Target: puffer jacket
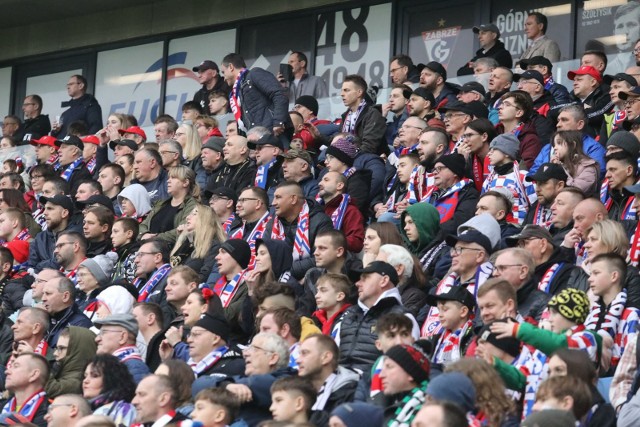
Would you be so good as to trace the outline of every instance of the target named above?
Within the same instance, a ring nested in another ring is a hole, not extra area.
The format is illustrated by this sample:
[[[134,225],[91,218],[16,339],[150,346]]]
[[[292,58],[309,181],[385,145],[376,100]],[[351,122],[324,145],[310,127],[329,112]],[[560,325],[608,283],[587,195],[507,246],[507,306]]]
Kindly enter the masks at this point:
[[[367,104],[358,116],[355,126],[355,133],[361,140],[361,151],[378,155],[382,154],[387,150],[385,137],[386,127],[386,121],[379,111],[371,105]],[[341,122],[344,123],[349,110],[342,113]]]
[[[551,295],[537,289],[538,282],[530,279],[528,282],[522,285],[520,289],[517,290],[517,303],[518,311],[524,318],[529,317],[538,321],[539,321],[544,310],[551,296]]]
[[[315,237],[319,232],[333,230],[333,224],[330,218],[324,212],[323,208],[313,201],[306,199],[309,206],[309,244],[312,252],[314,247]],[[271,231],[275,220],[279,220],[283,225],[286,241],[292,248],[294,245],[294,241],[298,223],[297,217],[293,222],[289,223],[284,219],[273,216],[266,226],[266,231],[264,236],[265,240],[271,239]],[[309,257],[302,259],[294,260],[291,270],[292,276],[298,280],[303,278],[307,270],[315,266],[315,260],[311,252]]]
[[[603,86],[599,86],[582,101],[576,97],[572,90],[570,94],[572,101],[584,107],[587,118],[587,123],[585,127],[585,132],[595,138],[599,132],[603,123],[605,114],[610,113],[613,109],[613,105],[608,91],[603,90]]]
[[[605,157],[606,152],[605,148],[591,137],[585,134],[583,137],[583,152],[598,163],[600,168],[600,178],[604,178],[606,164]],[[529,171],[529,175],[533,175],[543,163],[550,162],[551,145],[550,143],[543,146]]]
[[[242,120],[247,130],[257,126],[263,126],[269,129],[278,126],[286,126],[291,124],[290,118],[288,112],[288,96],[285,88],[282,87],[273,74],[259,67],[255,67],[246,73],[240,87],[240,102],[242,110]]]
[[[399,313],[406,314],[407,310],[402,305],[398,290],[394,288],[385,292],[375,304],[365,312],[364,307],[360,302],[347,310],[343,318],[340,331],[340,355],[339,364],[363,372],[368,372],[381,353],[376,347],[375,342],[378,337],[375,326],[380,317],[388,313]]]
[[[198,202],[196,199],[191,196],[187,196],[179,207],[174,218],[173,229],[162,232],[157,234],[155,238],[166,241],[169,245],[173,245],[177,239],[178,233],[176,229],[179,225],[185,222],[186,218],[189,214],[196,206]],[[149,231],[150,224],[152,219],[160,210],[164,206],[172,202],[170,198],[160,203],[156,204],[145,219],[140,225],[139,230],[139,235],[142,236]]]
[[[60,120],[62,124],[61,128],[57,131],[52,131],[51,134],[60,140],[67,135],[68,126],[75,121],[83,121],[87,126],[89,135],[94,134],[100,130],[103,126],[101,106],[93,95],[86,93],[79,98],[70,100],[62,103],[62,107],[70,107],[62,113]]]
[[[60,395],[67,394],[80,394],[82,391],[82,382],[86,365],[96,354],[95,334],[87,328],[74,326],[69,326],[69,345],[66,356],[59,362],[54,362],[54,366],[50,377],[45,387],[48,398],[52,399]]]

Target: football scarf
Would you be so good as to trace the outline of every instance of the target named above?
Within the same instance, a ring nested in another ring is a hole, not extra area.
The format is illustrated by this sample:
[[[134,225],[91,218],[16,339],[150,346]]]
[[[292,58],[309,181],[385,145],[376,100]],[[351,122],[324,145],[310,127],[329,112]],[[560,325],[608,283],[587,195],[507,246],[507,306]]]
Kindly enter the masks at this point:
[[[551,219],[551,209],[548,208],[542,205],[538,202],[538,203],[534,212],[534,220],[533,224],[538,225],[548,230],[551,225],[550,217]]]
[[[195,362],[191,357],[188,362],[187,362],[192,369],[194,373],[197,377],[206,372],[218,362],[224,355],[228,351],[229,347],[227,346],[222,346],[206,355],[200,362]]]
[[[631,238],[630,244],[629,255],[628,257],[631,264],[636,267],[639,265],[640,255],[640,226],[637,225]]]
[[[254,181],[254,185],[263,189],[267,189],[267,184],[268,172],[272,166],[276,163],[276,158],[267,164],[258,166],[256,173],[256,176]]]
[[[315,403],[311,409],[314,411],[322,411],[325,407],[328,401],[332,394],[333,387],[338,379],[338,377],[335,373],[331,373],[326,379],[318,393]]]
[[[33,421],[36,413],[40,406],[46,399],[46,394],[44,390],[36,393],[29,398],[24,404],[18,412],[17,409],[17,402],[15,396],[8,401],[3,408],[2,413],[4,414],[17,413],[26,418],[30,421]]]
[[[243,281],[243,277],[245,272],[244,270],[235,275],[231,280],[232,281],[227,281],[226,275],[221,276],[215,284],[213,290],[220,298],[223,306],[223,308],[228,308],[233,298],[234,297]]]
[[[474,154],[472,161],[472,172],[474,184],[477,190],[481,193],[483,183],[487,178],[489,174],[489,166],[490,162],[488,156],[485,156],[484,160],[481,165],[480,160],[478,156]]]
[[[61,166],[59,162],[59,156],[57,152],[53,154],[52,154],[48,160],[45,163],[53,166],[55,171],[57,171],[59,170]]]
[[[246,240],[250,247],[251,251],[251,259],[247,270],[253,270],[255,263],[255,256],[256,250],[255,246],[256,240],[262,237],[266,228],[267,223],[271,220],[268,210],[260,219],[254,228],[249,235]],[[242,239],[244,236],[246,224],[246,221],[243,221],[243,226],[234,232],[231,238],[236,239]]]
[[[225,221],[222,228],[227,236],[228,236],[231,229],[231,226],[233,222],[235,219],[235,215],[233,212]]]
[[[455,211],[459,200],[458,192],[471,183],[470,179],[464,178],[453,185],[443,194],[439,196],[436,196],[435,187],[431,187],[426,194],[424,199],[435,206],[439,213],[440,217],[440,222],[441,224],[449,220],[453,217]]]
[[[463,326],[463,327],[455,331],[445,330],[438,341],[433,359],[434,363],[447,364],[457,361],[463,356],[461,353],[461,340],[473,326],[473,322],[469,319]]]
[[[66,169],[62,172],[60,176],[66,181],[69,182],[70,179],[72,174],[76,168],[81,167],[84,161],[82,157],[80,157],[66,167]]]
[[[25,228],[19,232],[14,239],[14,240],[27,241],[31,239],[31,236],[27,228]]]
[[[349,203],[350,197],[348,194],[343,194],[342,199],[338,207],[334,211],[331,215],[331,218],[334,228],[339,231],[342,227],[343,220]]]
[[[564,263],[555,263],[546,271],[538,285],[538,289],[550,295],[550,287],[555,277],[564,265]]]
[[[150,295],[159,282],[169,273],[171,269],[171,265],[167,263],[162,265],[155,271],[151,277],[145,284],[140,293],[138,298],[138,302],[147,302]],[[142,280],[138,278],[134,282],[134,284],[138,290],[140,285]]]
[[[384,362],[384,355],[378,358],[372,368],[371,374],[370,397],[372,398],[378,394],[383,391],[382,380],[380,376],[381,372]]]
[[[346,116],[343,124],[342,125],[342,132],[354,134],[355,132],[355,126],[358,118],[361,113],[365,107],[367,102],[363,99],[355,111],[349,111]]]
[[[128,346],[122,347],[113,352],[113,356],[115,356],[119,361],[123,363],[129,360],[143,360],[141,355],[136,346],[130,345],[132,346]]]
[[[311,251],[309,237],[309,206],[307,202],[304,202],[298,218],[294,244],[293,259],[298,260],[310,257]],[[276,216],[274,219],[271,238],[275,240],[285,240],[286,238],[283,225],[279,219]]]
[[[605,178],[601,186],[600,193],[600,199],[605,206],[609,212],[614,201],[610,195],[609,181]],[[620,216],[619,220],[636,220],[636,212],[633,206],[634,197],[630,196],[625,204],[625,206]]]
[[[233,88],[229,96],[229,104],[235,118],[238,124],[238,128],[246,132],[246,128],[242,120],[242,113],[240,95],[240,88],[243,80],[245,76],[249,69],[242,68],[240,71],[233,86]]]
[[[95,157],[93,157],[87,162],[86,167],[92,175],[95,169],[96,165],[97,162]]]
[[[387,422],[386,426],[391,427],[409,427],[418,411],[421,409],[426,400],[426,390],[428,381],[424,381],[416,387],[412,389],[410,393],[405,396],[395,412],[392,418]]]

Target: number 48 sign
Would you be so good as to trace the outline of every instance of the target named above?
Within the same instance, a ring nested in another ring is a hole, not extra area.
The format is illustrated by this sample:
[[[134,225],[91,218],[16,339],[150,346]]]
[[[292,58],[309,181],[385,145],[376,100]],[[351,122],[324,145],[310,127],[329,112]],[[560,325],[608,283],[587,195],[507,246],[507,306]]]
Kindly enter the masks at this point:
[[[330,97],[339,96],[344,77],[350,74],[359,74],[371,85],[377,85],[382,88],[387,80],[388,72],[388,58],[390,50],[391,14],[391,4],[384,4],[375,6],[350,9],[339,12],[328,12],[320,14],[317,21],[317,36],[316,44],[317,50],[315,74],[322,77],[328,85]]]

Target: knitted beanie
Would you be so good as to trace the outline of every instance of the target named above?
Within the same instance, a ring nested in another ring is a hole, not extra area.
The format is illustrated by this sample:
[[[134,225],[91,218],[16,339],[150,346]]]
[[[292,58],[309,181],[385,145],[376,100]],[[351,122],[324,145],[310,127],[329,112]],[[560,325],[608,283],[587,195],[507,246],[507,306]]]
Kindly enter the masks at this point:
[[[515,135],[511,134],[501,134],[492,140],[490,144],[490,149],[494,149],[500,151],[514,160],[517,160],[520,147],[520,142]]]
[[[464,374],[460,372],[448,372],[439,375],[430,381],[425,393],[436,401],[448,401],[453,402],[460,406],[465,413],[473,410],[475,406],[476,396],[475,388],[471,380]]]
[[[104,285],[111,281],[111,277],[113,273],[115,263],[117,260],[117,256],[114,252],[110,252],[104,255],[97,255],[92,258],[88,258],[81,262],[79,266],[87,268],[97,281],[99,285]]]
[[[379,406],[367,403],[357,402],[348,402],[337,407],[331,412],[331,416],[336,416],[344,423],[346,427],[359,427],[363,425],[363,423],[373,426],[379,426],[383,424],[383,408]]]
[[[347,165],[348,167],[352,167],[355,158],[357,154],[357,147],[353,143],[349,141],[345,138],[339,138],[328,147],[326,151],[326,155],[331,155]]]
[[[228,342],[230,333],[230,327],[225,317],[220,313],[205,313],[201,315],[200,319],[196,322],[194,326],[202,327],[204,329],[218,336],[226,342]]]
[[[460,154],[456,153],[440,156],[436,161],[436,163],[441,163],[447,168],[453,172],[457,177],[461,179],[465,176],[465,172],[466,164],[464,157]]]
[[[397,363],[406,373],[410,375],[417,384],[419,384],[429,379],[430,365],[428,357],[420,350],[413,346],[402,344],[404,345],[396,345],[390,348],[384,355]]]
[[[567,288],[557,294],[550,299],[547,305],[555,310],[568,320],[578,325],[583,324],[590,310],[590,304],[588,296],[585,292],[571,288]]]
[[[295,100],[295,104],[301,105],[307,108],[308,109],[316,116],[318,115],[319,105],[317,99],[312,96],[308,95],[304,95],[299,97]]]

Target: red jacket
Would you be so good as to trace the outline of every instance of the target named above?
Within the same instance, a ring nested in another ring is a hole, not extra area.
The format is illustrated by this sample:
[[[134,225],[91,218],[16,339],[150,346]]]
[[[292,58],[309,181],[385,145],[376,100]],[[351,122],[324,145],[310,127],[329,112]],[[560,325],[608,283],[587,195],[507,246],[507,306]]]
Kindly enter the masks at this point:
[[[352,197],[350,198],[342,224],[341,230],[345,235],[347,242],[347,250],[354,253],[358,253],[363,249],[364,233],[364,219],[362,214],[354,202]],[[335,197],[324,206],[324,211],[330,218],[334,211],[338,208],[342,199],[341,195]]]

